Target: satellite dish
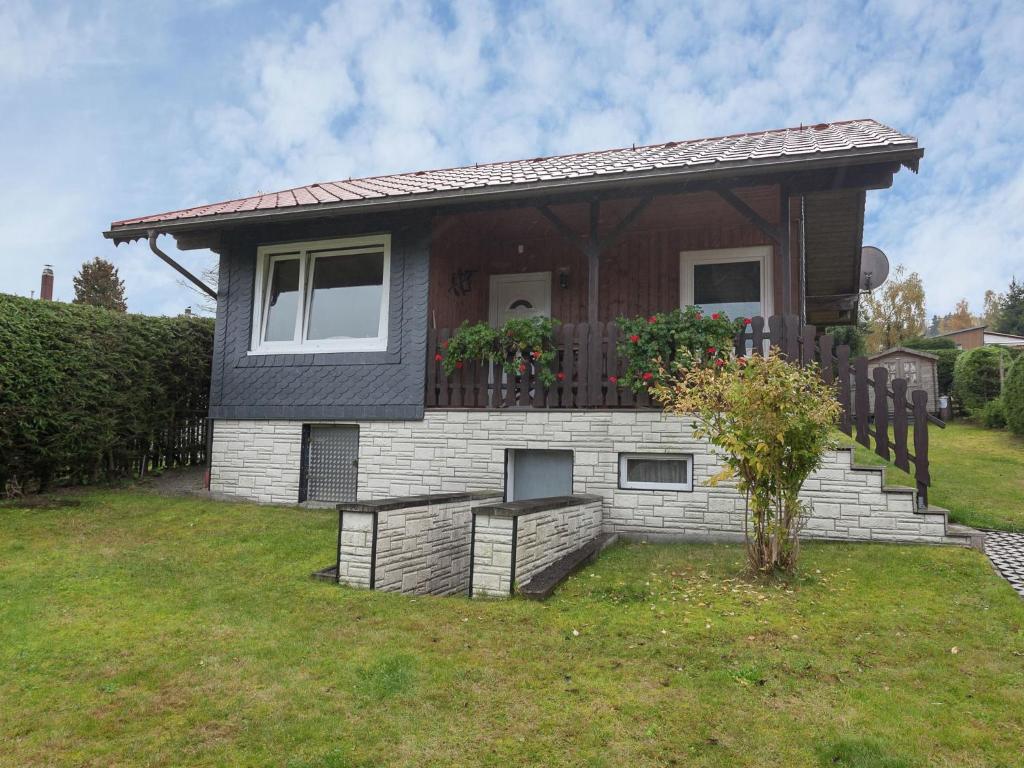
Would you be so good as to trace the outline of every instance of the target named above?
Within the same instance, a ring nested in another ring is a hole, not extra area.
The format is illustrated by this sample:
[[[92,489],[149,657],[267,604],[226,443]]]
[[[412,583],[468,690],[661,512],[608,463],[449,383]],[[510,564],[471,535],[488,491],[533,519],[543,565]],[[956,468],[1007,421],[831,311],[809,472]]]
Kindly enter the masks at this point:
[[[872,246],[863,246],[861,254],[860,288],[864,291],[871,291],[882,285],[888,277],[889,269],[889,262],[885,253],[879,248]]]

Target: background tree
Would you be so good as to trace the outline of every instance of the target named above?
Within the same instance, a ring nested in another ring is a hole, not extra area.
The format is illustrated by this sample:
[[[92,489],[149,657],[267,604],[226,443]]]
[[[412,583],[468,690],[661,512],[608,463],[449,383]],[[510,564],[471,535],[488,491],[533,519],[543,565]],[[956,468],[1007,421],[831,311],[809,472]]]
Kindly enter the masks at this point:
[[[994,329],[999,321],[1004,296],[990,289],[985,291],[984,300],[984,307],[983,311],[982,324]]]
[[[75,294],[74,303],[106,308],[120,312],[126,312],[127,308],[123,281],[118,277],[118,271],[113,264],[96,256],[92,261],[84,262],[80,271],[73,279]]]
[[[178,279],[177,284],[195,294],[196,299],[191,306],[195,313],[212,316],[216,314],[216,300],[189,281],[184,279]],[[201,269],[199,275],[201,280],[215,291],[218,289],[219,271],[219,266],[215,263]]]
[[[1013,278],[1006,293],[1001,298],[998,319],[994,327],[997,332],[1024,335],[1024,284],[1018,282]]]
[[[981,324],[980,319],[974,316],[971,312],[968,301],[964,298],[957,302],[952,313],[943,316],[940,325],[943,333],[947,333],[974,327]]]
[[[922,280],[916,271],[908,274],[902,265],[896,268],[893,274],[884,286],[866,296],[863,303],[865,317],[871,330],[867,341],[868,351],[873,352],[900,345],[905,339],[917,337],[925,332],[925,294]]]

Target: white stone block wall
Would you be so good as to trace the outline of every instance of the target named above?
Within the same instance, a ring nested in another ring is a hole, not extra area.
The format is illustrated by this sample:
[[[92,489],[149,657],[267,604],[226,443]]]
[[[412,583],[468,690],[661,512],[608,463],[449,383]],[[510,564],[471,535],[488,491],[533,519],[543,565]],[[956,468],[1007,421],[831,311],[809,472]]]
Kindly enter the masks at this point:
[[[527,584],[537,573],[566,555],[582,547],[602,534],[603,524],[602,503],[599,499],[572,506],[523,515],[518,518],[516,544],[515,585]]]
[[[365,512],[345,512],[340,515],[338,570],[338,579],[340,583],[363,588],[371,588],[374,513]]]
[[[693,419],[666,415],[656,410],[535,410],[428,410],[423,421],[360,422],[358,491],[360,500],[430,493],[457,492],[504,487],[505,450],[525,448],[571,450],[574,454],[574,494],[597,494],[604,499],[604,530],[649,538],[737,538],[743,534],[744,502],[732,486],[709,487],[708,481],[722,466],[707,442],[693,437]],[[944,542],[945,518],[940,512],[924,515],[914,512],[912,494],[883,493],[881,470],[853,470],[851,452],[844,450],[829,455],[825,466],[808,480],[803,496],[815,509],[805,531],[811,537],[842,539]],[[301,422],[261,421],[216,421],[210,487],[216,492],[264,501],[293,503],[297,500]],[[693,491],[626,490],[618,488],[618,458],[620,453],[665,452],[693,454]]]
[[[410,594],[432,594],[436,595],[469,594],[469,582],[472,516],[473,508],[495,498],[465,498],[435,502],[421,499],[399,508],[384,508],[372,511],[342,511],[339,557],[339,581],[351,585]],[[373,533],[376,518],[376,541]]]
[[[512,590],[512,550],[516,524],[515,517],[504,515],[477,513],[475,517],[475,525],[473,535],[473,553],[472,596],[509,597]]]
[[[293,421],[215,420],[210,472],[210,488],[214,494],[243,498],[264,503],[296,503],[298,499],[302,438],[302,422]]]

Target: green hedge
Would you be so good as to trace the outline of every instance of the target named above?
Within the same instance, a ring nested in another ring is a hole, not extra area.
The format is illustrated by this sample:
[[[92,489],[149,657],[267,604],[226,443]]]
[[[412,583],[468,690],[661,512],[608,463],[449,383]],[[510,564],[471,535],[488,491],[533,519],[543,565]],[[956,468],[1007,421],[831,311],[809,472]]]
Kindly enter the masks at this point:
[[[1024,356],[1018,356],[1007,376],[1002,397],[1007,425],[1012,432],[1018,435],[1024,436]]]
[[[29,300],[0,293],[0,493],[12,482],[24,488],[43,486],[57,477],[82,482],[123,474],[138,468],[144,457],[156,465],[181,461],[177,454],[183,428],[200,432],[201,416],[207,412],[214,322],[203,318],[130,315],[88,306]]]

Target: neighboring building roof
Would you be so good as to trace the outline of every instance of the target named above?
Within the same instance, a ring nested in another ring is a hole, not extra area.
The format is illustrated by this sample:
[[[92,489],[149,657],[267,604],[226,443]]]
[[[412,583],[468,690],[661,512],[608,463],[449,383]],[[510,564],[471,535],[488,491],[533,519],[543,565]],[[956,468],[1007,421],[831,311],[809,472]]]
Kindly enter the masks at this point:
[[[899,160],[915,169],[920,152],[915,138],[870,119],[855,120],[653,145],[427,171],[319,183],[286,190],[114,222],[106,235],[120,241],[126,231],[190,221],[201,223],[271,214],[296,209],[339,208],[413,198],[426,200],[477,196],[486,192],[503,194],[525,187],[541,189],[605,180],[610,176],[644,179],[730,168],[752,168],[778,165],[783,161],[801,161],[885,154],[903,150]],[[912,157],[906,156],[907,149],[917,153]]]
[[[937,334],[936,337],[951,337],[970,332],[982,331],[984,344],[1005,345],[1024,345],[1024,336],[992,331],[987,331],[987,325],[979,325],[968,328]]]
[[[867,359],[872,360],[897,354],[909,355],[931,360],[938,360],[938,355],[920,350],[901,346],[898,346],[869,355]]]
[[[946,337],[979,330],[985,331],[986,325],[979,325],[966,328],[936,334],[935,337]]]

